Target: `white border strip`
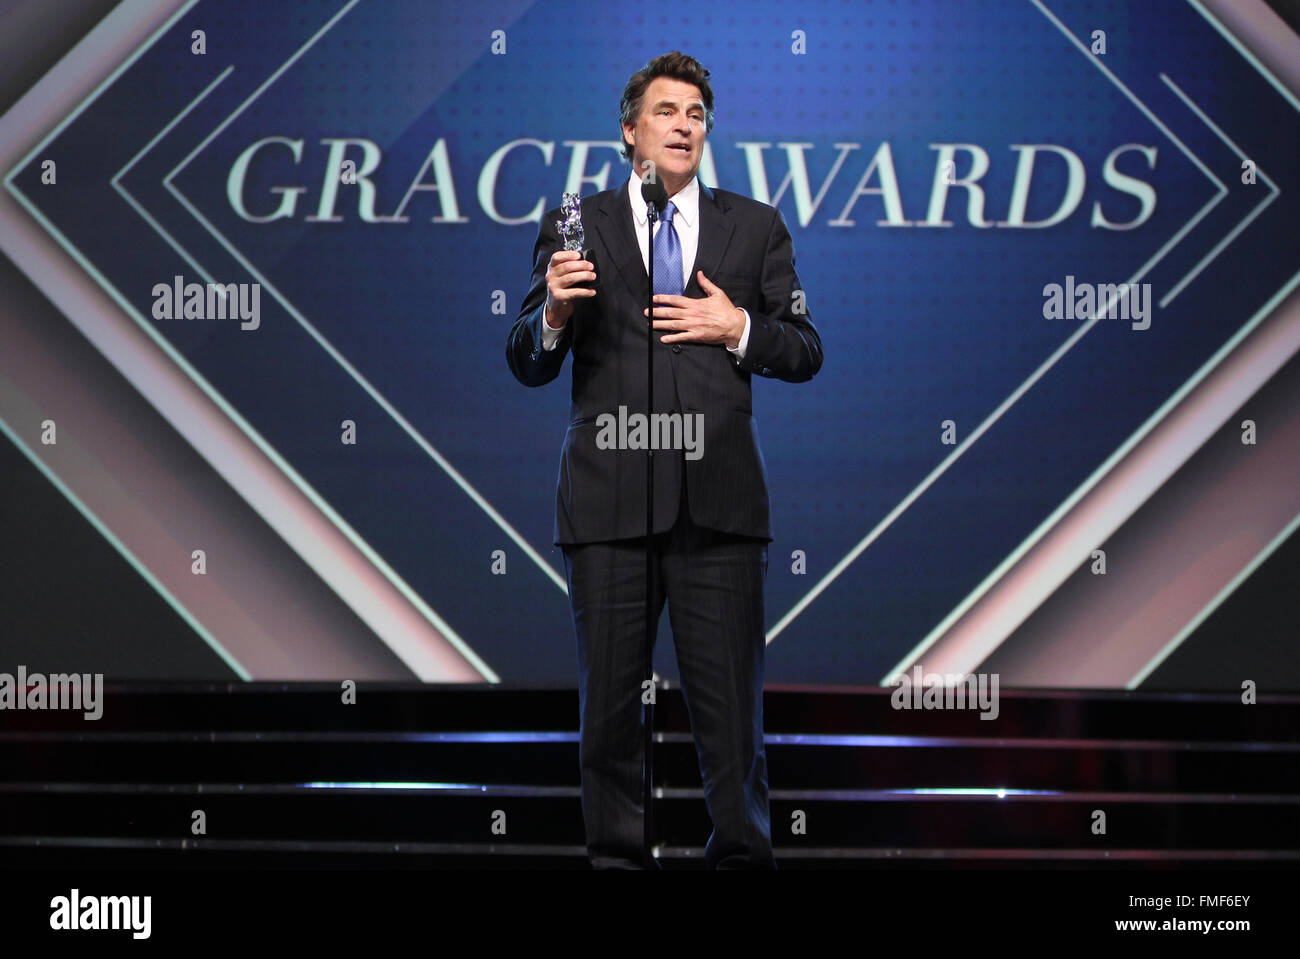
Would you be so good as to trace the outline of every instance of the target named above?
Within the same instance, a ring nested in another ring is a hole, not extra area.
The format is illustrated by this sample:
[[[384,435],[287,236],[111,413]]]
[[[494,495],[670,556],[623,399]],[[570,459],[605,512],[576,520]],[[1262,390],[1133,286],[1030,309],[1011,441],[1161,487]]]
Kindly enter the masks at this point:
[[[1262,168],[1257,166],[1255,171],[1270,187],[1270,195],[1258,204],[1204,257],[1159,301],[1159,307],[1164,308],[1257,217],[1280,195],[1281,190],[1267,175]],[[1161,72],[1160,78],[1197,116],[1207,126],[1244,162],[1249,158],[1200,108],[1170,77]]]
[[[186,262],[211,285],[217,283],[213,278],[169,232],[162,227],[121,183],[121,179],[159,142],[223,81],[235,70],[231,64],[178,114],[111,178],[110,183],[127,201],[154,231],[161,235]]]

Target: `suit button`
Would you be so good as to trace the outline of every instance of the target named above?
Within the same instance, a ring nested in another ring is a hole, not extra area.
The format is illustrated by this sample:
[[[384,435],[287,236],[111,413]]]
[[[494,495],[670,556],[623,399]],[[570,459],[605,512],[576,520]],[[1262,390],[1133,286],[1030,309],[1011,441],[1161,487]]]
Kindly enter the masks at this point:
[[[676,354],[681,354],[681,346],[676,344],[672,345],[672,352]]]

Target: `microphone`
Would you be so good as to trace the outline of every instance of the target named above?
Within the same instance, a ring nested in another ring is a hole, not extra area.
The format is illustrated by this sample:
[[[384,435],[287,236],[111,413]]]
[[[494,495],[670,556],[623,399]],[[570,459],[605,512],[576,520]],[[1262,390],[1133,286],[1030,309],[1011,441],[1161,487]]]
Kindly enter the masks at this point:
[[[662,213],[668,201],[667,191],[660,179],[656,176],[647,182],[643,182],[641,191],[643,198],[648,205],[653,206],[657,213]]]

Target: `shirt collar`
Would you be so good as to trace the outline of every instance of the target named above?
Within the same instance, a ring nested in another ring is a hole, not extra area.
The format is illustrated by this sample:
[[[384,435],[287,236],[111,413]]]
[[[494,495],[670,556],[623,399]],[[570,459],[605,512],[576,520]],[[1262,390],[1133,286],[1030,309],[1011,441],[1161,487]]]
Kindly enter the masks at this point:
[[[676,208],[674,222],[680,216],[688,227],[695,223],[699,204],[699,181],[697,175],[675,195],[669,198]],[[641,182],[640,176],[634,168],[628,180],[628,194],[636,224],[640,227],[644,227],[647,221],[645,202],[641,198],[640,190]]]

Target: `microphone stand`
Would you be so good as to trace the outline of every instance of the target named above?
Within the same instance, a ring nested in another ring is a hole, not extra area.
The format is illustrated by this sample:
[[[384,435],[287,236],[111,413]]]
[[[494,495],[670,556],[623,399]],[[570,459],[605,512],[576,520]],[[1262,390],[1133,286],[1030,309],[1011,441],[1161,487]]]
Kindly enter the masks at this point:
[[[654,228],[659,211],[654,203],[647,202],[648,261],[647,322],[647,401],[646,516],[645,556],[646,568],[645,625],[645,649],[653,649],[655,627],[654,606],[654,578],[655,572],[653,534],[654,512],[654,462],[649,427],[653,422],[654,368]],[[653,688],[651,698],[643,704],[643,853],[648,867],[652,858],[653,820],[653,731],[654,701]],[[649,679],[653,685],[653,659],[651,655]]]

